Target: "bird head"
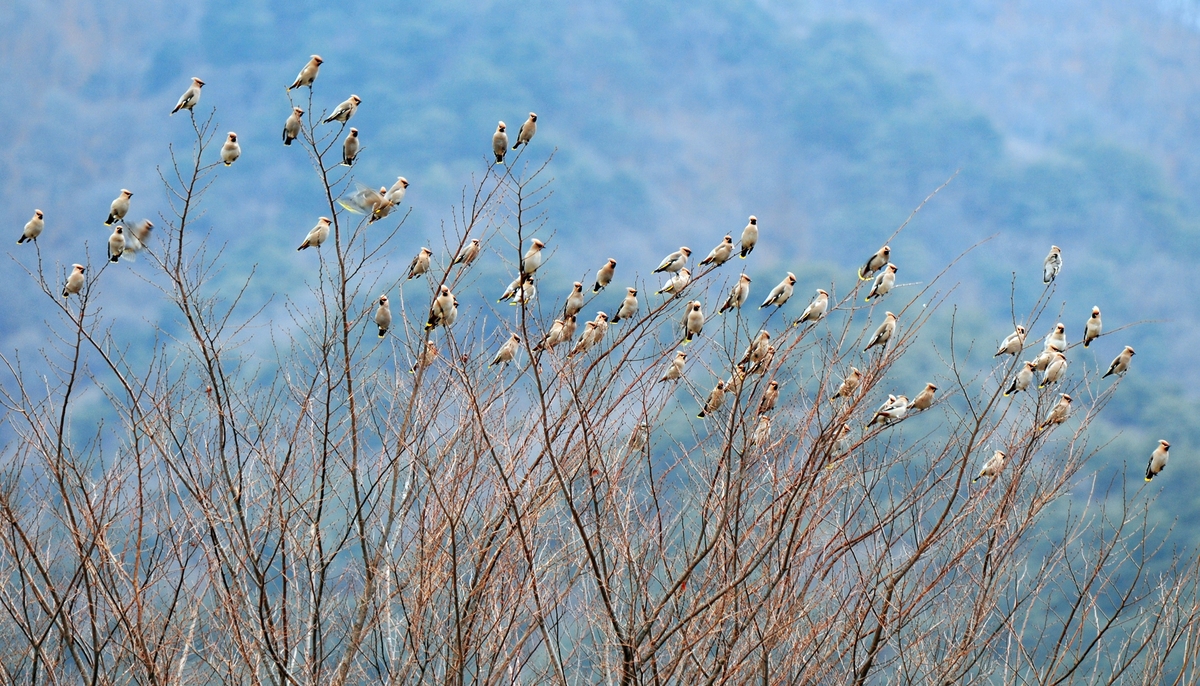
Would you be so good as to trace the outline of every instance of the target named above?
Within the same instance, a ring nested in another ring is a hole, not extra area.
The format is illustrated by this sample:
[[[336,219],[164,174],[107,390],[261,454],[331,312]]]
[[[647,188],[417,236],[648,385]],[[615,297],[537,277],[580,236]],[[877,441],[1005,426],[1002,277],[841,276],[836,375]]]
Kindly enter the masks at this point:
[[[690,270],[687,268],[683,268],[680,270],[680,274],[690,276]]]
[[[1016,328],[1016,332],[1019,334],[1025,334],[1026,332],[1026,328],[1021,325],[1017,325]]]
[[[794,274],[788,271],[786,279],[789,285],[794,285],[796,282],[796,278]]]
[[[506,126],[504,122],[500,121],[499,123],[498,121],[498,131],[502,132],[506,130]]]
[[[889,311],[885,313],[886,318],[892,320],[896,320],[897,316]]]
[[[432,252],[429,248],[425,247],[421,247],[421,253],[424,255],[428,256],[432,256]]]
[[[328,225],[332,222],[329,218],[325,217],[320,217],[319,219],[319,223],[324,225]]]
[[[573,290],[577,292],[582,290],[582,283],[577,281],[573,283]]]
[[[84,265],[78,264],[73,264],[73,268],[75,272],[82,273],[86,270],[85,269]]]
[[[234,132],[229,132],[228,135],[228,140],[231,142],[236,142],[237,140],[237,134]]]
[[[533,247],[539,250],[545,247],[544,243],[538,239],[533,239],[532,244]]]
[[[1059,247],[1055,245],[1052,245],[1050,251],[1053,254],[1059,254],[1061,251]]]
[[[1165,450],[1169,450],[1170,446],[1170,444],[1168,441],[1160,439],[1158,442],[1161,447]]]
[[[536,122],[538,118],[536,113],[530,112],[529,115],[529,119],[532,121]]]
[[[607,261],[609,267],[615,267],[617,263],[616,259],[610,258]]]
[[[723,240],[724,243],[728,244],[732,244],[732,238],[730,235],[726,235]]]
[[[1065,331],[1065,325],[1062,323],[1057,323],[1055,328],[1055,332],[1058,333],[1064,333]]]
[[[350,100],[356,105],[361,104],[362,101],[360,97],[354,94],[350,95]]]
[[[890,246],[886,245],[880,249],[880,254],[886,259],[890,254]]]
[[[740,275],[740,280],[745,282],[747,283],[751,282],[751,277],[744,273]]]
[[[449,295],[450,291],[449,287],[443,284],[440,288],[439,291],[441,295]]]
[[[305,111],[301,108],[299,107],[294,107],[293,110],[294,114],[298,117],[304,114]]]
[[[192,79],[193,83],[197,86],[202,87],[205,85],[205,82],[197,77],[192,77]]]
[[[381,295],[378,301],[380,305],[385,305],[388,301],[388,299],[386,295]]]
[[[927,383],[926,388],[928,390],[932,391],[936,391],[938,388],[935,384],[931,383]]]
[[[1097,305],[1092,308],[1092,312],[1091,316],[1092,318],[1096,318],[1100,317],[1100,310]]]
[[[398,177],[398,183],[404,188],[408,188],[409,183],[405,177]],[[472,242],[474,243],[478,243],[478,239],[473,239]]]
[[[636,288],[631,287],[627,287],[627,293],[631,296],[636,296],[638,292]]]
[[[690,248],[689,248],[685,246],[680,248],[680,252],[686,257],[686,256],[690,256],[691,252]]]
[[[1062,394],[1062,400],[1068,403],[1074,402],[1070,395],[1066,394]]]
[[[598,311],[596,317],[597,322],[603,322],[608,320],[608,315],[602,311]]]
[[[749,218],[749,222],[752,226],[757,224],[757,220],[756,216],[752,215]]]
[[[828,297],[829,296],[828,292],[823,289],[817,289],[817,294],[824,297]]]
[[[44,217],[43,212],[39,209],[35,209],[35,213],[36,218],[41,219]]]
[[[1130,346],[1125,346],[1124,351],[1128,353],[1128,354],[1132,356],[1132,355],[1136,354],[1134,349]]]
[[[323,63],[323,58],[322,58],[318,55],[313,55],[312,54],[311,59],[315,64],[319,65]]]
[[[898,271],[898,267],[894,264],[890,263],[887,266],[887,268],[890,272],[895,273]]]
[[[122,189],[120,194],[124,197],[128,198],[132,197],[133,193],[130,191],[126,189]]]
[[[357,137],[358,135],[358,131],[356,128],[352,127],[350,130],[349,135],[352,137]]]
[[[119,225],[115,227],[114,232],[115,234],[119,235],[123,234],[123,228]]]

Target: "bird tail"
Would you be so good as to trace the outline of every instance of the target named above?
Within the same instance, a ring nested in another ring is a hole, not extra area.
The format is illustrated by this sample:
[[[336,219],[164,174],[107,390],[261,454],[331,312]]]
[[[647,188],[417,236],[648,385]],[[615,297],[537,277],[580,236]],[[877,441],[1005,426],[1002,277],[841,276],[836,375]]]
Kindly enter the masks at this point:
[[[702,411],[698,413],[697,417],[699,418],[703,418],[706,416],[706,412],[702,410]]]
[[[297,251],[300,251],[305,249],[309,247],[309,245],[307,241],[306,241],[300,245],[297,249]]]
[[[18,239],[17,244],[21,244],[25,242],[26,238],[23,233],[22,236]]]
[[[979,478],[978,476],[974,478],[971,483],[973,484],[977,482],[978,481],[980,477]]]
[[[378,337],[381,339],[385,338],[387,331],[387,329],[381,328],[380,327]]]
[[[224,162],[224,166],[228,167],[231,166],[232,163],[230,162]]]
[[[283,139],[283,142],[285,146],[290,146],[292,143],[292,139],[286,136],[286,133]]]

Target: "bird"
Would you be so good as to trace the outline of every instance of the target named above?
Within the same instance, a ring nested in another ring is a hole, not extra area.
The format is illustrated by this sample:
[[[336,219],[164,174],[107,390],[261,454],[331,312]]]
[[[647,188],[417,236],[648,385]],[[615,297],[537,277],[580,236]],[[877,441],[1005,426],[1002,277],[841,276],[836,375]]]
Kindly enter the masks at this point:
[[[1054,358],[1047,367],[1045,371],[1041,382],[1038,387],[1040,389],[1052,384],[1057,383],[1064,375],[1068,366],[1068,361],[1064,354],[1056,351],[1054,354]]]
[[[399,205],[403,200],[406,194],[409,183],[405,177],[401,176],[397,178],[397,180],[387,191],[385,198],[394,206]],[[472,241],[478,246],[478,240]]]
[[[84,276],[85,266],[78,264],[73,264],[73,270],[67,279],[62,292],[62,297],[66,298],[70,295],[80,293],[84,284]]]
[[[1060,394],[1060,399],[1056,405],[1052,408],[1044,422],[1039,426],[1039,430],[1044,430],[1050,427],[1064,423],[1069,416],[1071,407],[1072,400],[1071,396],[1065,394]]]
[[[425,328],[426,332],[438,326],[448,326],[456,316],[457,302],[447,285],[443,284],[439,287],[439,292],[432,303],[429,316]]]
[[[687,260],[691,253],[691,249],[685,246],[667,256],[653,272],[654,273],[667,272],[678,273],[685,267]]]
[[[529,117],[522,125],[519,131],[517,142],[512,146],[512,150],[516,150],[522,144],[528,145],[536,133],[537,125],[537,114],[530,111]]]
[[[829,300],[829,296],[828,292],[822,289],[818,289],[814,298],[806,308],[801,315],[792,325],[797,326],[807,322],[818,322],[826,315],[828,308]]]
[[[1145,477],[1145,481],[1149,482],[1162,471],[1166,467],[1169,457],[1169,451],[1170,445],[1168,441],[1159,439],[1158,446],[1153,452],[1148,463]]]
[[[692,301],[685,318],[684,327],[684,336],[683,343],[685,344],[691,341],[695,336],[699,335],[702,331],[705,318],[702,311],[702,304],[698,301]]]
[[[536,296],[537,289],[532,276],[528,275],[523,275],[522,280],[521,289],[510,298],[510,305],[516,306],[531,303]]]
[[[108,244],[108,254],[110,262],[116,263],[124,252],[126,243],[123,233],[123,225],[117,225],[109,239]]]
[[[234,132],[229,132],[226,140],[221,149],[220,154],[221,159],[225,166],[230,166],[240,157],[241,149],[237,139],[237,134]]]
[[[124,219],[130,207],[130,199],[132,196],[132,192],[126,189],[122,189],[118,197],[111,202],[110,211],[104,225],[111,225],[116,222]]]
[[[767,330],[762,329],[755,336],[749,344],[746,350],[738,363],[739,368],[745,369],[762,361],[765,356],[770,345],[771,336]]]
[[[1049,365],[1054,359],[1056,351],[1049,349],[1045,349],[1036,356],[1032,362],[1035,371],[1040,372],[1044,372]]]
[[[751,437],[750,445],[761,447],[766,446],[769,442],[769,437],[771,425],[771,420],[770,415],[762,414]]]
[[[749,286],[751,279],[747,274],[743,273],[739,277],[738,281],[732,288],[729,296],[719,310],[717,314],[723,314],[727,311],[734,309],[740,309],[748,298],[749,290]]]
[[[1127,373],[1131,359],[1135,352],[1133,348],[1129,346],[1125,346],[1121,353],[1112,362],[1106,373],[1102,378],[1106,378],[1111,375],[1115,374],[1122,377]]]
[[[1052,245],[1049,253],[1044,261],[1043,272],[1043,283],[1048,284],[1054,281],[1062,266],[1061,250],[1058,246]]]
[[[539,352],[551,349],[565,340],[563,335],[564,325],[564,320],[560,319],[555,319],[550,329],[547,333],[534,349],[534,352]]]
[[[344,208],[353,213],[369,215],[368,224],[387,217],[394,207],[394,203],[388,198],[389,193],[388,189],[380,188],[378,191],[359,183],[355,192],[338,199],[338,203]]]
[[[788,272],[786,276],[769,294],[766,300],[760,305],[760,309],[773,305],[778,308],[783,306],[793,294],[794,286],[796,282],[796,278],[793,273]]]
[[[712,264],[715,266],[721,266],[731,258],[733,249],[733,243],[731,235],[726,235],[721,243],[712,250],[700,263],[701,266]]]
[[[831,403],[839,399],[844,399],[849,400],[854,394],[861,384],[862,376],[861,371],[851,365],[850,371],[834,393],[830,398]]]
[[[150,220],[145,219],[136,224],[130,225],[126,225],[124,235],[126,243],[124,252],[122,258],[132,261],[136,259],[137,253],[144,249],[146,243],[154,226]]]
[[[598,271],[596,281],[593,287],[593,293],[598,293],[610,284],[613,278],[617,262],[614,258],[609,258],[604,266]]]
[[[697,416],[703,418],[710,414],[717,412],[724,404],[724,380],[717,380],[716,384],[710,393],[704,405]]]
[[[584,303],[583,287],[582,282],[574,282],[572,291],[567,298],[564,307],[564,317],[570,317],[576,315],[582,310]]]
[[[428,273],[431,267],[431,261],[432,251],[426,247],[422,247],[418,253],[411,261],[408,271],[407,280],[411,280],[417,277]]]
[[[628,452],[639,452],[643,450],[648,443],[651,426],[647,423],[639,423],[631,433],[627,443]]]
[[[777,403],[779,395],[779,385],[777,381],[771,380],[764,391],[758,407],[757,412],[760,415],[766,414],[774,409]]]
[[[517,295],[523,284],[523,275],[518,275],[506,288],[502,294],[497,300],[497,302],[502,302],[510,299]]]
[[[532,240],[531,246],[522,259],[520,266],[522,274],[533,274],[542,265],[544,260],[543,249],[546,245],[540,240],[536,238]]]
[[[984,477],[993,478],[999,475],[1005,466],[1006,454],[1000,450],[995,450],[992,456],[986,461],[978,475],[972,481],[974,484]]]
[[[320,217],[317,224],[308,234],[305,240],[297,249],[298,251],[306,249],[310,247],[319,247],[329,236],[330,218]]]
[[[905,395],[893,396],[889,395],[889,399],[881,407],[875,414],[867,426],[868,428],[877,423],[886,425],[889,423],[899,421],[905,417],[909,408],[909,401]]]
[[[740,258],[745,259],[753,250],[759,238],[759,231],[756,216],[750,215],[747,226],[743,230],[740,242]]]
[[[620,305],[612,320],[613,324],[623,319],[627,319],[632,317],[638,312],[639,304],[637,297],[637,289],[632,287],[627,287],[627,294]],[[576,286],[581,285],[576,281]],[[579,296],[583,297],[581,291]],[[575,291],[571,294],[575,296]]]
[[[725,384],[725,393],[735,395],[739,393],[746,375],[742,369],[735,365],[731,371],[730,377]]]
[[[684,368],[686,361],[686,353],[679,349],[673,359],[658,382],[677,381],[682,377]]]
[[[1098,306],[1094,306],[1090,316],[1085,325],[1085,329],[1083,337],[1083,345],[1085,348],[1089,347],[1090,343],[1101,335],[1102,331],[1102,327],[1101,312]]]
[[[1009,388],[1004,392],[1004,396],[1007,397],[1015,393],[1027,390],[1033,381],[1035,365],[1032,361],[1023,361],[1022,368],[1018,372]]]
[[[848,423],[843,423],[838,433],[834,438],[830,455],[831,458],[837,458],[842,456],[849,452],[851,445],[851,439],[850,434],[852,430]],[[840,460],[832,461],[826,468],[831,469],[835,468],[840,462]]]
[[[885,296],[895,286],[895,275],[898,268],[894,263],[888,263],[884,269],[877,275],[865,301],[870,302],[873,298],[877,300]]]
[[[33,216],[25,225],[21,236],[16,243],[20,244],[31,240],[35,241],[44,229],[44,215],[41,209],[35,209]]]
[[[378,335],[381,339],[385,337],[392,324],[392,316],[387,296],[382,294],[378,300],[378,307],[375,314],[374,320],[378,328]]]
[[[353,166],[359,151],[360,143],[357,128],[351,127],[348,134],[343,143],[343,157],[342,166]]]
[[[676,297],[690,282],[690,270],[683,268],[668,281],[656,294],[669,294]]]
[[[312,55],[307,64],[303,67],[292,85],[287,88],[288,91],[304,86],[307,86],[311,88],[316,79],[323,60],[319,55]]]
[[[302,125],[302,117],[305,111],[298,107],[293,107],[292,113],[285,122],[283,130],[283,144],[289,146],[299,136]]]
[[[935,393],[939,388],[932,383],[927,383],[925,387],[913,400],[910,405],[910,409],[918,412],[922,412],[930,408],[933,402]]]
[[[499,364],[506,365],[514,360],[518,350],[518,346],[521,340],[518,334],[513,333],[505,343],[501,346],[496,355],[488,366],[490,367]]]
[[[322,123],[328,123],[336,121],[344,125],[353,117],[362,101],[359,96],[352,94],[348,99],[337,106],[334,110]]]
[[[503,164],[508,146],[508,137],[506,133],[506,126],[504,122],[500,120],[496,131],[493,136],[493,150],[496,160],[495,164]]]
[[[896,315],[888,311],[885,320],[877,329],[867,345],[863,350],[865,352],[872,347],[878,346],[886,348],[886,346],[895,332],[897,319]]]
[[[418,369],[430,367],[436,358],[438,353],[436,345],[431,341],[425,341],[425,349],[417,358],[411,370],[414,374]]]
[[[570,351],[569,355],[573,355],[585,353],[595,344],[595,337],[596,321],[586,321],[584,330],[573,349]]]
[[[598,311],[594,320],[595,328],[593,335],[595,340],[594,343],[598,343],[602,341],[607,332],[609,325],[609,319],[607,314],[602,311]]]
[[[859,270],[858,274],[860,280],[866,280],[872,278],[877,272],[885,267],[889,262],[891,250],[889,245],[885,245],[869,258]]]
[[[1065,352],[1068,346],[1065,334],[1065,325],[1061,322],[1056,324],[1054,331],[1046,337],[1044,346],[1046,350],[1051,350],[1059,352]]]
[[[1023,351],[1026,332],[1025,326],[1017,325],[1014,332],[1008,335],[1000,345],[994,357],[998,357],[1002,355],[1018,355]]]
[[[480,239],[472,239],[454,259],[451,266],[462,264],[465,267],[470,265],[477,257],[480,251]]]
[[[181,97],[176,105],[170,114],[172,115],[182,109],[193,111],[194,106],[199,102],[202,88],[206,83],[200,79],[193,76],[190,86]]]
[[[751,365],[746,374],[756,374],[763,375],[771,366],[776,349],[773,345],[767,345],[765,351],[760,360]]]

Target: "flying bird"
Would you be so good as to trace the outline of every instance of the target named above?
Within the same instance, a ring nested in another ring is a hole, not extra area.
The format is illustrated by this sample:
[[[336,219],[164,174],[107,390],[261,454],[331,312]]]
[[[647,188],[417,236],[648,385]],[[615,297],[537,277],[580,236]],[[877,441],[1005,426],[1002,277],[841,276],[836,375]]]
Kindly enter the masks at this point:
[[[131,261],[135,260],[137,253],[144,249],[153,228],[153,224],[147,218],[136,224],[130,225],[126,225],[124,235],[126,243],[124,252],[122,258]]]
[[[740,256],[743,260],[752,252],[758,241],[759,235],[759,231],[756,216],[750,215],[747,226],[743,230],[740,242],[741,249]]]
[[[297,249],[298,251],[306,249],[310,247],[318,247],[327,240],[329,233],[330,219],[324,217],[320,217],[317,224],[308,234],[306,238]]]
[[[1085,325],[1085,329],[1083,337],[1083,345],[1085,348],[1089,347],[1090,343],[1101,335],[1102,331],[1102,322],[1100,309],[1094,305],[1090,316]]]
[[[1110,376],[1115,374],[1122,377],[1127,373],[1131,359],[1135,352],[1133,348],[1129,346],[1125,346],[1121,353],[1114,359],[1103,378]]]
[[[727,311],[734,309],[740,309],[745,302],[747,301],[751,279],[747,274],[743,273],[739,276],[738,282],[732,288],[729,296],[719,310],[717,314],[723,314]]]
[[[793,273],[788,272],[786,276],[769,294],[766,300],[760,305],[760,309],[773,305],[777,308],[781,307],[789,300],[793,293],[796,278]]]
[[[604,266],[598,271],[596,281],[593,287],[593,293],[598,293],[610,284],[613,278],[617,262],[614,258],[609,258]]]
[[[859,270],[858,274],[860,280],[866,280],[875,276],[877,272],[885,267],[889,262],[891,251],[890,246],[884,244],[877,252],[867,259],[863,266]]]
[[[319,55],[312,55],[307,64],[302,68],[293,84],[286,89],[289,91],[296,88],[306,86],[311,88],[316,79],[323,60]]]
[[[353,117],[362,101],[357,95],[352,94],[347,100],[338,105],[330,115],[325,119],[323,123],[328,123],[336,121],[344,125]]]
[[[237,134],[234,132],[229,132],[226,140],[221,149],[220,154],[221,159],[225,166],[230,166],[240,157],[241,149],[237,139]]]
[[[348,134],[343,143],[343,157],[342,166],[352,166],[356,159],[360,146],[360,142],[357,128],[351,127]]]
[[[522,144],[528,145],[536,133],[537,125],[537,114],[530,111],[529,117],[523,124],[519,130],[517,142],[512,146],[512,150],[516,150]]]
[[[376,190],[359,183],[355,192],[338,199],[338,204],[352,213],[369,215],[368,224],[387,217],[395,206],[388,197],[389,191],[383,188]]]
[[[378,307],[375,314],[374,320],[378,328],[378,335],[381,339],[385,337],[392,324],[392,316],[387,296],[382,294],[378,300]]]
[[[181,97],[176,105],[170,114],[172,115],[182,109],[186,109],[191,112],[200,99],[202,87],[206,84],[200,78],[192,77],[190,86]]]
[[[124,219],[130,207],[130,199],[132,196],[132,192],[122,188],[118,197],[111,202],[110,211],[104,225],[111,225],[116,222]]]
[[[726,235],[721,243],[710,252],[700,263],[701,266],[712,264],[715,266],[721,266],[731,258],[733,250],[733,243],[731,235]]]
[[[493,136],[493,150],[497,164],[503,164],[508,147],[508,137],[506,131],[506,126],[504,122],[500,120],[496,131]]]
[[[24,226],[22,234],[16,243],[21,244],[27,241],[35,241],[44,229],[44,215],[41,209],[35,209],[33,216]]]
[[[1170,445],[1168,441],[1164,440],[1158,440],[1158,446],[1153,452],[1148,463],[1145,477],[1145,481],[1149,482],[1162,471],[1166,467],[1169,457],[1169,451]]]
[[[1061,251],[1059,247],[1052,245],[1049,253],[1044,261],[1043,274],[1043,280],[1046,285],[1054,281],[1062,267],[1062,262]]]

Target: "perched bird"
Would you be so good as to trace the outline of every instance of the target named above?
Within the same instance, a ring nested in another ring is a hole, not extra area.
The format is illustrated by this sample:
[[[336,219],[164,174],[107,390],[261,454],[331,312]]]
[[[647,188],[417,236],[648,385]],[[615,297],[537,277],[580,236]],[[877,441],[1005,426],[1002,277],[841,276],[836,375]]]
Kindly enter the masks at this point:
[[[771,335],[764,329],[759,331],[751,341],[743,355],[739,361],[738,366],[745,369],[762,361],[765,356],[770,345]]]
[[[132,192],[122,188],[119,196],[111,202],[110,211],[104,225],[111,225],[116,222],[124,219],[130,207],[130,199],[132,196]]]
[[[1068,361],[1064,354],[1060,352],[1054,352],[1054,358],[1047,367],[1044,374],[1041,382],[1038,387],[1040,389],[1052,384],[1057,383],[1064,375],[1068,366]]]
[[[1090,343],[1101,335],[1102,331],[1102,323],[1100,310],[1097,306],[1093,306],[1090,317],[1085,324],[1085,329],[1083,337],[1083,345],[1085,348],[1089,347]]]
[[[137,253],[143,250],[154,226],[148,219],[145,219],[131,226],[126,225],[124,234],[126,242],[125,250],[122,256],[124,259],[135,260]]]
[[[186,109],[192,112],[195,105],[199,103],[202,87],[206,84],[201,79],[194,77],[191,80],[191,85],[181,97],[176,105],[170,114],[172,115],[182,109]]]
[[[924,389],[912,401],[909,409],[919,412],[929,409],[933,402],[935,393],[938,387],[932,383],[927,383]]]
[[[472,239],[454,259],[451,266],[461,264],[465,267],[470,265],[477,257],[480,251],[480,239]]]
[[[577,316],[574,314],[564,318],[561,338],[561,342],[568,342],[574,338],[577,330]]]
[[[516,150],[522,144],[528,145],[536,133],[537,125],[537,117],[536,113],[530,112],[529,117],[522,125],[519,131],[517,142],[512,146],[512,150]]]
[[[659,381],[660,382],[675,381],[679,380],[682,376],[686,360],[686,353],[681,350],[676,352],[675,358],[671,362]]]
[[[993,478],[1000,475],[1005,465],[1006,455],[1002,450],[995,450],[994,454],[986,461],[978,475],[972,481],[974,484],[984,477]]]
[[[41,209],[35,209],[33,216],[25,225],[22,234],[16,243],[21,244],[32,239],[34,242],[44,229],[44,215]]]
[[[439,293],[435,298],[431,306],[430,314],[425,327],[426,332],[438,326],[449,326],[456,315],[457,303],[448,286],[444,284],[440,286]]]
[[[723,314],[727,311],[734,309],[740,309],[748,298],[749,286],[751,282],[751,278],[743,272],[739,277],[738,281],[733,287],[728,298],[718,311],[718,314]]]
[[[755,363],[747,370],[747,374],[756,374],[763,375],[771,366],[776,349],[773,345],[768,345],[761,359]]]
[[[685,318],[684,327],[684,336],[683,343],[686,344],[702,332],[703,326],[705,319],[702,310],[702,304],[698,301],[692,301]]]
[[[545,245],[541,240],[534,238],[531,243],[531,246],[524,256],[521,261],[520,267],[523,274],[533,274],[542,265],[544,260],[543,249]]]
[[[617,262],[614,258],[609,258],[604,266],[598,271],[596,281],[593,288],[593,293],[597,293],[609,285],[613,278]]]
[[[353,213],[369,215],[368,224],[387,217],[394,207],[394,203],[388,198],[389,193],[387,189],[381,188],[377,191],[362,184],[357,184],[357,190],[353,193],[338,199],[338,203],[344,208]]]
[[[456,297],[451,297],[451,305],[449,310],[445,312],[444,320],[442,322],[443,327],[448,328],[454,325],[458,315],[458,308],[459,304]]]
[[[756,216],[750,215],[747,226],[743,230],[740,242],[740,258],[745,259],[753,250],[758,241],[759,235],[759,231]]]
[[[896,265],[892,263],[888,263],[882,272],[877,275],[871,288],[865,300],[869,302],[874,298],[876,300],[885,296],[895,286],[895,276],[897,269]]]
[[[523,275],[520,275],[510,283],[502,294],[497,300],[497,302],[502,302],[510,299],[517,295],[522,286],[524,279]]]
[[[1054,331],[1046,337],[1044,346],[1046,350],[1051,350],[1064,353],[1068,346],[1065,334],[1065,325],[1060,322],[1056,324]]]
[[[1024,361],[1022,368],[1018,372],[1009,388],[1003,395],[1007,397],[1015,393],[1027,390],[1031,384],[1034,376],[1035,364],[1031,361]]]
[[[860,269],[858,273],[860,280],[866,280],[872,278],[877,272],[885,267],[889,262],[891,250],[889,245],[884,245],[866,261]]]
[[[334,110],[322,123],[328,123],[336,121],[344,125],[353,117],[362,101],[357,95],[352,94],[348,99],[337,106]]]
[[[1115,374],[1122,377],[1127,373],[1131,359],[1135,352],[1133,348],[1129,346],[1125,346],[1121,353],[1114,359],[1106,373],[1102,378],[1106,378],[1111,375]]]
[[[697,416],[703,418],[708,415],[716,412],[724,405],[724,380],[718,380],[709,395],[706,402]]]
[[[900,395],[898,396],[890,396],[887,402],[876,412],[871,421],[867,426],[868,428],[877,423],[886,425],[889,423],[899,421],[905,417],[909,408],[909,402],[906,396]]]
[[[1056,351],[1049,349],[1045,349],[1036,356],[1032,362],[1035,371],[1039,372],[1044,372],[1051,362],[1054,360]]]
[[[896,315],[890,312],[886,312],[886,317],[884,322],[880,324],[867,345],[864,349],[864,352],[875,346],[885,347],[895,332],[897,319]]]
[[[1054,280],[1061,269],[1062,263],[1061,251],[1059,247],[1052,245],[1049,253],[1044,261],[1043,276],[1043,280],[1045,284],[1049,284]]]
[[[765,414],[773,410],[777,403],[779,395],[778,382],[772,379],[764,391],[757,410],[760,415]]]
[[[397,180],[387,191],[385,197],[393,206],[397,206],[404,200],[409,183],[405,177],[399,176]],[[472,240],[477,246],[479,240]]]
[[[683,268],[668,281],[656,294],[669,294],[676,297],[690,282],[690,270]]]
[[[330,219],[324,217],[320,217],[317,224],[308,234],[305,240],[297,249],[298,251],[306,249],[310,247],[318,247],[328,238],[330,225]]]
[[[852,430],[848,423],[843,423],[838,433],[834,438],[830,455],[831,458],[836,458],[844,455],[850,451],[852,439],[850,435]],[[832,462],[825,468],[830,469],[836,467],[839,462]]]
[[[595,327],[593,335],[595,339],[594,343],[600,343],[606,334],[609,326],[609,319],[607,314],[602,311],[598,311],[594,320]]]
[[[288,87],[287,91],[304,86],[311,87],[317,78],[320,66],[324,60],[318,55],[312,55],[310,59],[300,71],[296,79],[292,85]]]
[[[527,275],[522,276],[522,283],[520,291],[514,295],[510,301],[510,305],[516,306],[518,305],[529,304],[535,299],[537,291],[533,276]]]
[[[538,352],[551,349],[565,340],[563,334],[564,324],[564,320],[560,319],[555,319],[550,330],[538,344],[534,349],[534,352]]]
[[[72,273],[68,276],[62,293],[62,297],[66,298],[70,295],[80,293],[84,284],[84,274],[85,266],[78,264],[74,264]]]
[[[343,143],[343,157],[342,166],[353,166],[359,151],[360,143],[357,128],[351,127],[348,134]]]
[[[1145,477],[1145,481],[1149,482],[1162,471],[1166,467],[1169,457],[1169,451],[1170,445],[1168,441],[1164,440],[1158,440],[1158,446],[1153,452],[1148,463]]]
[[[285,122],[283,130],[283,141],[284,145],[290,146],[295,139],[299,136],[302,125],[302,117],[305,111],[298,107],[293,107],[292,113]]]
[[[117,225],[109,239],[108,244],[108,254],[110,262],[116,263],[124,252],[126,242],[123,233],[123,226]]]
[[[726,235],[721,243],[710,252],[700,263],[701,266],[712,264],[719,267],[731,258],[733,249],[733,243],[731,235]]]
[[[725,384],[725,393],[735,395],[739,393],[746,376],[745,372],[739,367],[735,365],[731,372],[730,377]]]
[[[427,368],[432,365],[436,358],[438,353],[436,346],[432,341],[426,341],[424,350],[417,358],[411,370],[414,374],[418,369]]]
[[[374,320],[378,328],[378,335],[381,339],[385,337],[392,324],[392,316],[388,299],[386,295],[381,295],[378,301],[378,307],[375,314]]]
[[[817,322],[823,318],[827,313],[829,302],[829,296],[828,292],[822,289],[818,289],[814,298],[806,308],[801,315],[792,325],[797,326],[807,322]]]
[[[778,308],[783,306],[793,294],[794,286],[796,282],[796,277],[789,271],[786,277],[770,292],[766,300],[760,305],[760,309],[773,305]]]
[[[831,403],[839,399],[843,399],[847,400],[851,399],[861,384],[862,379],[862,375],[861,371],[852,366],[849,373],[830,398]]]
[[[627,447],[630,453],[639,452],[643,450],[649,441],[651,426],[647,423],[639,423],[631,433],[627,443]]]
[[[595,333],[596,325],[595,321],[586,321],[584,329],[573,349],[568,354],[573,355],[585,353],[596,343]]]
[[[493,136],[493,150],[496,160],[495,164],[503,164],[508,146],[508,137],[506,133],[506,126],[504,122],[500,120],[496,131]]]
[[[220,152],[221,159],[225,166],[230,166],[240,157],[241,151],[240,145],[237,141],[237,134],[234,132],[229,132],[226,141],[223,145]]]
[[[583,287],[581,282],[574,282],[572,292],[567,297],[564,308],[564,317],[570,317],[576,315],[582,310],[584,303]]]
[[[771,425],[771,417],[762,413],[751,438],[750,444],[754,446],[763,447],[768,445]]]
[[[428,273],[431,267],[431,263],[432,251],[426,247],[422,247],[418,253],[411,262],[408,270],[407,281]]]
[[[506,365],[513,361],[517,353],[520,340],[519,334],[513,333],[507,341],[502,345],[490,364],[489,367],[499,364]]]
[[[638,312],[639,304],[637,297],[637,289],[632,287],[627,287],[627,294],[620,305],[612,320],[613,324],[623,319],[627,319],[632,317]],[[577,286],[581,284],[576,282]]]
[[[994,357],[998,357],[1002,355],[1018,355],[1023,351],[1026,333],[1025,326],[1017,325],[1015,331],[1008,336],[1000,345]]]
[[[667,256],[653,272],[654,273],[667,272],[678,273],[685,267],[687,260],[691,253],[691,249],[685,246]]]
[[[1071,407],[1072,399],[1068,394],[1061,394],[1059,402],[1052,408],[1044,422],[1039,426],[1039,430],[1041,430],[1064,423],[1069,416]]]

